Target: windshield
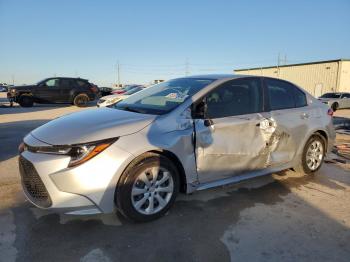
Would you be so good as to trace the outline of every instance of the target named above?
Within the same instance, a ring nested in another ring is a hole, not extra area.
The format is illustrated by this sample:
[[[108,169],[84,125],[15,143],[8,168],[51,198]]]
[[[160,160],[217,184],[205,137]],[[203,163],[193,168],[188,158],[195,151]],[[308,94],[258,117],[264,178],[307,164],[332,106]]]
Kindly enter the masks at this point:
[[[142,90],[118,103],[113,107],[117,109],[130,111],[142,113],[147,114],[157,114],[159,115],[167,113],[171,111],[184,102],[188,98],[196,93],[204,87],[215,81],[212,79],[180,78],[161,83]]]
[[[341,96],[341,94],[337,93],[327,93],[323,94],[320,98],[340,98]]]

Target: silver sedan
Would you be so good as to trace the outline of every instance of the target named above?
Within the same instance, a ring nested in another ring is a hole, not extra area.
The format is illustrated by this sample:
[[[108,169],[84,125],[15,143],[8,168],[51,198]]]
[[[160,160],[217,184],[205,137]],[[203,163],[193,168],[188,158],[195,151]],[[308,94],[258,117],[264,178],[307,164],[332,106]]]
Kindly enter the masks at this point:
[[[58,210],[70,214],[110,213],[117,210],[133,221],[149,221],[164,215],[173,204],[178,192],[188,193],[244,180],[291,168],[306,174],[314,173],[320,168],[326,154],[332,147],[335,135],[332,123],[332,111],[325,105],[292,83],[272,78],[232,75],[206,75],[174,79],[143,90],[108,108],[87,110],[58,118],[36,129],[26,136],[20,147],[19,165],[25,195],[37,207]]]
[[[320,97],[319,98],[320,101],[328,105],[335,111],[339,109],[350,108],[350,93],[340,92],[336,93],[326,93],[324,94]]]

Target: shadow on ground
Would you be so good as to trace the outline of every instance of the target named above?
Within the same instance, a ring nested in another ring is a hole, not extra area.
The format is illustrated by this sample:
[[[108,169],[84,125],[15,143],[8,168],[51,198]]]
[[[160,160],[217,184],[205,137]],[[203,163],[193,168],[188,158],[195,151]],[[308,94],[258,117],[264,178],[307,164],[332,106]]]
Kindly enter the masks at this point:
[[[18,146],[22,141],[25,135],[26,135],[34,129],[44,124],[51,119],[42,119],[40,120],[34,120],[20,121],[14,122],[0,123],[0,139],[1,143],[0,148],[0,162],[8,159],[13,157],[18,154]]]
[[[20,107],[20,106],[16,104],[12,107],[8,105],[1,105],[0,103],[0,115],[3,114],[10,114],[27,113],[36,112],[61,108],[69,107],[73,107],[73,105],[69,104],[36,104],[35,103],[33,107]],[[89,103],[88,104],[85,108],[90,108],[95,107],[97,102],[93,101]]]
[[[288,255],[288,246],[276,244],[272,255],[276,261],[294,261],[290,259],[308,260],[308,256],[313,259],[330,260],[338,257],[346,259],[346,255],[350,255],[350,246],[342,240],[335,240],[334,235],[344,234],[344,240],[349,236],[349,229],[328,217],[315,207],[298,198],[291,200],[286,208],[293,212],[305,212],[303,219],[299,224],[312,225],[317,222],[314,218],[322,219],[322,226],[327,229],[318,232],[317,241],[301,228],[293,232],[290,223],[291,215],[282,208],[285,204],[285,197],[291,193],[291,188],[307,184],[311,181],[328,185],[334,187],[333,183],[327,180],[316,180],[312,177],[305,177],[292,179],[287,187],[283,181],[277,179],[257,188],[244,188],[244,185],[208,190],[196,193],[191,196],[185,196],[175,204],[168,215],[158,220],[143,224],[136,224],[126,221],[120,216],[121,226],[109,226],[96,219],[85,221],[77,219],[61,225],[59,214],[50,214],[37,219],[29,209],[28,203],[14,209],[17,236],[15,245],[19,253],[17,257],[18,261],[77,261],[91,252],[97,250],[113,261],[230,261],[230,253],[222,240],[224,232],[235,227],[238,223],[248,225],[260,218],[252,217],[239,217],[243,211],[258,206],[262,206],[261,212],[258,216],[265,217],[271,213],[276,221],[268,221],[271,231],[282,239],[289,238],[285,235],[290,233],[296,250],[294,256]],[[236,247],[239,247],[242,235],[238,235],[233,228],[229,234],[226,240]],[[253,239],[256,232],[248,230],[245,234]],[[323,247],[327,247],[326,253],[318,250]],[[255,241],[263,243],[265,239],[259,239]],[[265,209],[273,212],[264,214]],[[280,239],[273,239],[277,244]],[[277,221],[282,225],[277,227]],[[258,247],[251,246],[252,250]],[[242,256],[241,261],[246,260]]]

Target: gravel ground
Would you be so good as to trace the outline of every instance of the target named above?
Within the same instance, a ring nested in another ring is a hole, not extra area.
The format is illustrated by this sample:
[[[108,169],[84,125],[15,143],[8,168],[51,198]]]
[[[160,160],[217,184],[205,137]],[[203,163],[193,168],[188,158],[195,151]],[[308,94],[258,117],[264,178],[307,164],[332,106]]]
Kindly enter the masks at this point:
[[[63,215],[37,209],[25,200],[21,190],[17,162],[17,146],[25,134],[40,125],[54,118],[83,109],[65,105],[36,106],[28,109],[16,107],[7,109],[4,94],[0,94],[0,134],[0,261],[151,261],[349,261],[350,255],[350,165],[345,161],[324,164],[318,175],[306,176],[290,171],[279,173],[235,185],[203,191],[190,195],[180,195],[174,206],[166,216],[156,221],[144,224],[133,224],[114,214],[80,217]],[[350,110],[339,110],[335,115],[350,118]],[[349,141],[345,134],[340,138]],[[330,159],[340,159],[333,154]]]

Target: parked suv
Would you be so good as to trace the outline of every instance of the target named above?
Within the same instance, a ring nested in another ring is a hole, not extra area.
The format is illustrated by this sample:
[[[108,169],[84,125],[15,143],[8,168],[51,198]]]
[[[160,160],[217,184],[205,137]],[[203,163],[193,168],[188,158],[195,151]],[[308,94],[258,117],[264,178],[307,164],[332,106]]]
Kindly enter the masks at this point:
[[[95,100],[99,91],[96,85],[89,83],[88,79],[74,78],[56,77],[54,78],[48,78],[41,81],[34,85],[17,86],[9,88],[7,96],[12,106],[14,101],[24,107],[29,107],[33,106],[33,103],[71,103],[79,107],[84,106],[90,101]]]
[[[335,135],[332,123],[332,109],[292,83],[273,78],[231,75],[205,75],[174,79],[145,89],[121,101],[113,106],[73,113],[56,119],[36,129],[26,136],[20,147],[19,167],[25,194],[30,201],[41,208],[60,209],[69,214],[109,213],[117,209],[125,216],[136,221],[149,221],[165,214],[174,202],[179,191],[188,193],[268,174],[291,168],[306,174],[314,173],[320,169],[326,153],[331,150]]]

